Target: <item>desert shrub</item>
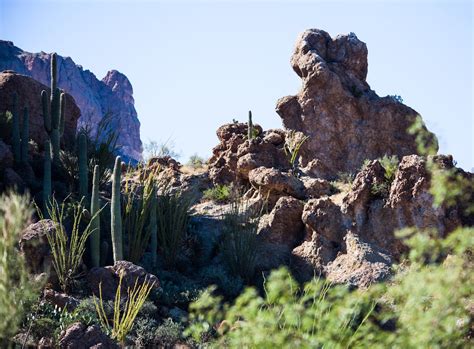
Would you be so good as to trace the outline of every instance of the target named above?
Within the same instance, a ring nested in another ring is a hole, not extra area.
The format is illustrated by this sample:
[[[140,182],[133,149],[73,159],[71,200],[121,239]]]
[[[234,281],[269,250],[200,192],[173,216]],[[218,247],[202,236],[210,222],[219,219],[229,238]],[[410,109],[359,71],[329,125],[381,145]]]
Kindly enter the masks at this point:
[[[101,324],[107,333],[111,335],[112,339],[115,339],[123,345],[126,337],[133,327],[135,319],[151,291],[154,285],[154,282],[152,283],[145,280],[142,284],[138,284],[138,279],[137,279],[133,288],[128,288],[125,303],[122,310],[121,307],[121,290],[123,274],[120,274],[119,283],[117,287],[114,303],[114,308],[112,325],[110,325],[109,320],[102,297],[102,286],[100,282],[99,287],[99,300],[93,297],[97,313]]]
[[[239,275],[245,282],[249,282],[253,279],[255,272],[259,244],[258,243],[257,231],[260,214],[249,208],[247,204],[237,197],[231,204],[230,210],[223,215],[221,245],[223,260],[233,275]]]
[[[89,326],[93,324],[100,324],[99,318],[96,311],[93,297],[87,297],[89,298],[82,299],[79,304],[72,313],[74,320],[80,322],[85,325]],[[112,307],[109,307],[109,310],[105,313],[110,314]]]
[[[144,161],[146,162],[154,157],[163,157],[168,156],[175,159],[179,159],[180,155],[176,148],[175,143],[170,139],[166,140],[168,141],[162,142],[158,142],[152,140],[145,144],[144,145]]]
[[[174,267],[183,241],[185,237],[189,218],[189,211],[191,204],[191,200],[187,197],[178,193],[173,193],[166,191],[159,195],[156,203],[158,228],[158,244],[160,253],[167,268]]]
[[[347,172],[339,172],[337,175],[337,181],[341,182],[344,184],[352,184],[352,183],[354,180],[356,175],[355,173]]]
[[[26,323],[28,328],[27,331],[31,333],[35,339],[39,340],[43,337],[51,338],[53,341],[57,339],[62,331],[68,328],[74,322],[78,321],[78,311],[70,312],[65,308],[61,308],[44,301],[41,301],[34,304],[29,310]]]
[[[173,321],[173,320],[169,318],[164,320],[162,324],[157,327],[154,334],[154,343],[161,346],[166,347],[173,347],[173,345],[179,342],[186,340],[183,334],[184,329],[182,325],[178,323]]]
[[[63,291],[68,291],[74,281],[78,276],[79,267],[81,266],[83,255],[86,249],[86,243],[88,238],[92,232],[90,222],[81,230],[81,224],[84,218],[85,211],[81,201],[71,203],[73,212],[71,216],[72,224],[71,234],[69,238],[65,228],[65,222],[67,217],[66,208],[69,207],[64,200],[60,205],[53,196],[47,210],[50,218],[54,222],[56,227],[55,232],[49,233],[47,235],[48,242],[50,247],[53,260],[53,265],[55,270],[61,287]],[[42,219],[42,212],[38,209],[38,213]]]
[[[395,178],[399,163],[399,158],[395,155],[391,156],[385,155],[383,157],[378,159],[381,165],[384,169],[385,170],[385,174],[384,175],[387,182],[391,184]]]
[[[294,174],[296,173],[297,163],[299,156],[299,152],[302,146],[307,140],[309,137],[304,135],[300,132],[297,132],[293,130],[286,133],[284,150],[287,157],[293,173]]]
[[[21,196],[11,193],[7,193],[0,196],[0,305],[0,345],[6,345],[7,340],[15,334],[24,316],[27,304],[37,297],[38,286],[30,281],[23,256],[18,253],[17,246],[21,232],[27,227],[33,212],[30,205],[28,196]]]
[[[212,188],[210,188],[204,191],[204,193],[203,198],[207,200],[211,200],[218,203],[226,203],[230,200],[232,193],[232,187],[229,185],[217,185]]]
[[[139,318],[136,322],[134,330],[134,343],[137,348],[147,348],[153,346],[155,337],[155,332],[158,326],[157,320],[150,318]]]
[[[176,271],[170,271],[160,270],[157,274],[160,281],[160,292],[157,297],[160,303],[160,304],[168,306],[180,305],[185,306],[198,298],[201,291],[201,287],[195,281]]]
[[[242,279],[240,276],[230,275],[227,269],[223,265],[219,264],[213,264],[200,269],[198,277],[202,284],[207,286],[214,285],[218,286],[217,290],[223,294],[228,297],[236,297],[243,289],[244,284]]]
[[[187,164],[189,166],[196,169],[198,168],[202,168],[206,162],[204,158],[200,157],[198,154],[194,154],[192,155],[191,155]]]
[[[388,95],[388,97],[395,101],[399,103],[403,103],[403,98],[399,95]]]

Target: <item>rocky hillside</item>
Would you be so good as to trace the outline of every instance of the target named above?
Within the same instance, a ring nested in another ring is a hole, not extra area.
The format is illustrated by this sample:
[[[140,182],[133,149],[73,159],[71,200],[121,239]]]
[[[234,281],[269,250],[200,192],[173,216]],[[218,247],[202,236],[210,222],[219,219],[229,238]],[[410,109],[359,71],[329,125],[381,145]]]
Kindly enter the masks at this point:
[[[110,70],[101,81],[91,72],[76,64],[71,58],[58,55],[58,86],[69,93],[74,99],[81,111],[81,116],[78,123],[78,127],[88,126],[94,132],[105,115],[111,115],[111,127],[119,132],[118,143],[120,150],[120,154],[127,159],[137,160],[141,158],[142,148],[140,137],[140,125],[134,105],[132,85],[125,75],[115,70]],[[51,54],[43,52],[37,53],[26,52],[15,46],[12,42],[0,40],[0,71],[11,70],[29,76],[46,85],[50,85],[50,66]]]

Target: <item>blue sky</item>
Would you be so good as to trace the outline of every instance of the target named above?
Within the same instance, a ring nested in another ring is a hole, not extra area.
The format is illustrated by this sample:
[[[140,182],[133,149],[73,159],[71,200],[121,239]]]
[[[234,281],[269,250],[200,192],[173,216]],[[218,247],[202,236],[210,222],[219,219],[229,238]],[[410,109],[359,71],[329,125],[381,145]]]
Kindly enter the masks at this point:
[[[442,153],[453,154],[459,165],[469,170],[474,167],[473,64],[473,1],[274,1],[270,0],[252,1],[82,1],[0,0],[0,38],[10,40],[22,49],[33,52],[46,51],[72,57],[75,62],[92,71],[100,80],[109,69],[116,69],[127,75],[133,85],[137,111],[140,119],[142,140],[173,141],[185,162],[193,152],[208,158],[217,142],[215,131],[217,127],[234,119],[246,120],[248,109],[253,111],[254,121],[268,128],[281,127],[280,119],[274,110],[277,99],[298,92],[301,82],[291,68],[289,62],[297,35],[308,28],[322,28],[332,35],[353,32],[368,45],[369,53],[368,83],[380,95],[394,94],[401,95],[405,103],[420,112],[430,129],[438,135]]]

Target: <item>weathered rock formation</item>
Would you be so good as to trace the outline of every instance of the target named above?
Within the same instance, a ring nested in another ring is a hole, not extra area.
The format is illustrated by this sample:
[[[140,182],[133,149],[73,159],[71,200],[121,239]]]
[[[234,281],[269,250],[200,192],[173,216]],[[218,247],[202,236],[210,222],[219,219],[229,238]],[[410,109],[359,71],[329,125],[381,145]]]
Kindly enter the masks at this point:
[[[339,172],[356,173],[366,158],[372,160],[387,154],[400,157],[417,153],[417,147],[413,136],[407,133],[407,129],[414,123],[417,112],[390,96],[381,98],[371,89],[366,80],[368,65],[366,44],[359,40],[355,34],[339,35],[333,39],[324,31],[317,29],[310,29],[301,34],[297,41],[291,61],[292,68],[302,79],[302,87],[298,95],[281,98],[278,102],[276,109],[281,118],[285,128],[302,132],[309,137],[301,149],[301,165],[306,166],[309,162],[314,161],[313,172],[321,178],[335,178]]]
[[[81,112],[78,127],[88,126],[95,133],[105,115],[111,115],[111,128],[119,133],[118,142],[120,154],[127,158],[137,160],[141,158],[142,148],[139,131],[140,125],[134,105],[133,92],[132,86],[126,76],[115,70],[109,71],[102,80],[98,80],[94,74],[78,65],[69,57],[64,57],[57,55],[58,71],[58,86],[73,96]],[[43,52],[37,53],[26,52],[15,46],[12,42],[0,40],[0,70],[13,70],[18,73],[26,75],[46,85],[50,85],[50,65],[51,55]]]
[[[19,74],[12,71],[5,71],[0,73],[0,118],[5,118],[5,111],[13,112],[13,94],[16,93],[18,98],[17,106],[20,117],[20,126],[22,123],[22,113],[24,106],[28,107],[29,113],[29,127],[30,137],[41,149],[44,145],[44,141],[49,138],[44,128],[44,123],[41,96],[41,92],[44,90],[50,94],[50,88],[28,76]],[[80,111],[73,98],[70,94],[66,93],[66,99],[65,124],[64,133],[61,139],[63,145],[69,146],[75,139],[77,124],[80,115]],[[9,138],[4,140],[6,143],[11,142]]]

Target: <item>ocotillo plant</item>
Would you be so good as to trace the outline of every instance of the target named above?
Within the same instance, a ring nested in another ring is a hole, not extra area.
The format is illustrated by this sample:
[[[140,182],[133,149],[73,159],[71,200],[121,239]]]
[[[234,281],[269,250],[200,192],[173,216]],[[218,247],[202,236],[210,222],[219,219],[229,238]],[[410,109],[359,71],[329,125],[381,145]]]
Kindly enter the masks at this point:
[[[18,109],[18,98],[16,92],[15,94],[14,92],[13,97],[12,130],[12,143],[14,158],[15,162],[20,162],[21,158],[20,132],[19,112]]]
[[[24,164],[28,162],[28,158],[29,136],[29,117],[28,108],[24,106],[23,120],[21,136],[21,160]]]
[[[157,214],[156,209],[157,211],[157,203],[156,192],[153,192],[151,207],[149,227],[151,241],[152,263],[153,268],[156,268],[157,264],[157,257],[158,241],[158,237]]]
[[[51,59],[51,94],[49,102],[48,99],[47,91],[42,91],[41,95],[42,97],[44,125],[45,129],[49,135],[51,140],[53,159],[55,161],[59,160],[60,142],[60,138],[64,132],[65,112],[65,94],[60,92],[59,88],[57,88],[57,61],[56,54],[53,52]]]
[[[122,231],[121,206],[121,176],[122,164],[120,156],[117,156],[115,162],[112,180],[111,214],[111,233],[114,263],[120,260],[123,260]]]
[[[248,129],[248,139],[250,140],[254,138],[254,130],[252,120],[252,113],[253,112],[249,111]]]
[[[100,219],[99,212],[100,208],[99,193],[99,165],[94,165],[93,178],[92,188],[91,203],[91,215],[93,218],[91,222],[91,237],[90,241],[91,251],[91,257],[94,268],[100,266]]]
[[[43,211],[46,217],[48,215],[48,207],[52,192],[51,175],[51,150],[50,141],[46,139],[45,143],[44,154],[44,163],[43,186]]]
[[[79,195],[81,199],[88,196],[88,170],[87,147],[87,139],[85,133],[81,132],[78,138],[78,156],[79,178]]]

